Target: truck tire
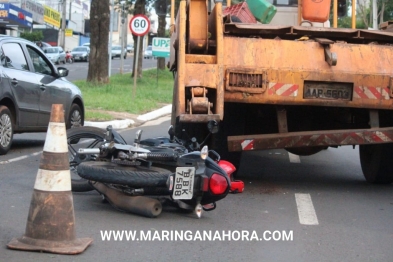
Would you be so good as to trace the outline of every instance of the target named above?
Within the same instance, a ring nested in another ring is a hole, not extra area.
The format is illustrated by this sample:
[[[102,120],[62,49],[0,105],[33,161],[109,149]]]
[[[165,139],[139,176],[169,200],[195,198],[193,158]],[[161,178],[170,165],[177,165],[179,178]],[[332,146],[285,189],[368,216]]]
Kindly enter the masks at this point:
[[[167,179],[171,173],[170,171],[162,168],[154,167],[149,168],[140,166],[124,166],[109,162],[103,162],[97,161],[95,162],[82,162],[77,169],[79,175],[83,178],[88,180],[106,183],[122,185],[127,185],[133,187],[165,187]]]
[[[380,184],[389,184],[393,182],[393,161],[390,159],[393,155],[393,144],[375,144],[371,145],[360,145],[359,148],[360,161],[363,174],[367,182],[371,183]]]
[[[227,137],[230,136],[240,135],[244,135],[245,127],[245,122],[246,110],[244,106],[233,103],[225,103],[224,108],[224,120],[220,122],[219,132],[213,135],[213,149],[217,151],[222,159],[230,162],[239,170],[241,159],[242,152],[228,152],[228,146]],[[239,173],[236,171],[235,175]]]

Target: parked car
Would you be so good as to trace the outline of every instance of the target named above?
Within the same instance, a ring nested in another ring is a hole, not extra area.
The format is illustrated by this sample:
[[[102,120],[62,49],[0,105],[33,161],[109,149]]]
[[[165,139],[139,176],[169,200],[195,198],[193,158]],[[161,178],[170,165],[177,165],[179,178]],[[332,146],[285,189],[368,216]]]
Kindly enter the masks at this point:
[[[57,47],[45,47],[43,48],[44,52],[49,59],[54,63],[56,64],[60,64],[62,62],[64,65],[66,62],[66,54],[64,50],[59,46],[55,46]]]
[[[134,51],[134,45],[130,44],[127,44],[126,48],[128,53],[130,53]]]
[[[90,48],[86,46],[79,46],[72,49],[71,53],[73,57],[74,61],[84,61],[88,62],[89,60]]]
[[[52,104],[63,104],[65,112],[65,123],[67,129],[84,125],[84,105],[81,92],[79,88],[65,79],[69,71],[63,67],[56,67],[39,47],[34,43],[24,39],[4,35],[0,35],[0,70],[2,73],[0,77],[1,82],[0,89],[0,155],[6,154],[9,150],[12,144],[14,134],[28,132],[46,132],[49,124]]]
[[[147,47],[144,52],[144,57],[145,59],[149,59],[153,58],[152,51],[152,46],[150,45],[148,46]]]
[[[143,54],[143,58],[148,59],[152,58],[153,56],[152,46],[150,45],[148,46],[147,46],[144,53]]]
[[[111,59],[118,57],[120,58],[123,52],[124,56],[124,59],[126,59],[127,55],[127,49],[125,48],[122,53],[121,50],[121,46],[117,45],[112,45],[111,52]]]

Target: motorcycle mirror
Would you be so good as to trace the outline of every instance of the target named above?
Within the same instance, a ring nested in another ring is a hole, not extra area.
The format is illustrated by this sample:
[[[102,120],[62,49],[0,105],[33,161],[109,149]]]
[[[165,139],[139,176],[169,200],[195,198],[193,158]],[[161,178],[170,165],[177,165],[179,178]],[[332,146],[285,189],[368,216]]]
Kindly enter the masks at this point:
[[[170,140],[173,141],[175,134],[174,130],[173,125],[170,125],[169,130],[168,128],[168,133],[170,137]]]
[[[209,122],[208,120],[207,126],[210,133],[214,134],[218,132],[219,130],[219,125],[217,121],[215,120],[210,120]]]
[[[112,141],[112,132],[113,128],[112,125],[108,125],[106,129],[105,140],[108,141]]]
[[[135,144],[139,144],[141,139],[142,131],[143,130],[139,130],[136,132],[136,136],[134,142]]]

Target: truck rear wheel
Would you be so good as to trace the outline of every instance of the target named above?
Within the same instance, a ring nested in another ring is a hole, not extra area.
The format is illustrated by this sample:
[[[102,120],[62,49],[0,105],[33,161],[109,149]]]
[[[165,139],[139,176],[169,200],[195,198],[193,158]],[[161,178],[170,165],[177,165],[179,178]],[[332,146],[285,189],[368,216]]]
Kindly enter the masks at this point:
[[[239,104],[233,103],[224,103],[224,120],[220,122],[219,131],[213,135],[213,147],[220,155],[221,159],[226,160],[230,162],[235,166],[238,171],[240,166],[241,160],[242,152],[230,152],[228,149],[228,141],[227,143],[228,136],[243,135],[245,134],[246,117],[248,112],[244,106]],[[239,172],[235,172],[235,176],[239,174]]]
[[[389,184],[393,182],[393,161],[390,160],[393,154],[393,144],[374,144],[372,145],[360,145],[359,147],[360,161],[364,177],[365,177],[366,181],[372,183],[385,184]]]

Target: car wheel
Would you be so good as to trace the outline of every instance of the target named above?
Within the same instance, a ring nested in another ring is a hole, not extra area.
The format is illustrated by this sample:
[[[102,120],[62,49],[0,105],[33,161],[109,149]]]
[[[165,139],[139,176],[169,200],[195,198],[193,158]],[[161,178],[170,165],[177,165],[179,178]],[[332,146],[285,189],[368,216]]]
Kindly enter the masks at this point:
[[[84,122],[84,118],[83,113],[79,105],[73,103],[70,109],[68,120],[66,126],[67,130],[68,129],[76,127],[80,127],[83,126]]]
[[[12,144],[14,131],[13,128],[14,128],[13,119],[11,112],[6,106],[0,106],[0,155],[2,155],[6,154],[9,150]]]

